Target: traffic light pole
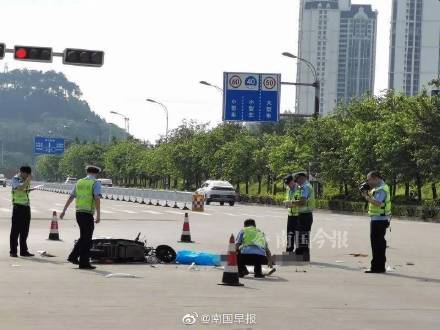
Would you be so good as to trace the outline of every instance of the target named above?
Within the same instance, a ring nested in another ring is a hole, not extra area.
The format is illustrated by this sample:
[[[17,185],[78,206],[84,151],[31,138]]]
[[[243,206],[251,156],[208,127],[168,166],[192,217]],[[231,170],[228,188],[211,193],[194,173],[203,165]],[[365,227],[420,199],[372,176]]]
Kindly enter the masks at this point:
[[[320,82],[318,81],[313,82],[315,83],[306,83],[286,82],[281,82],[281,85],[301,86],[305,86],[314,87],[315,89],[314,106],[314,110],[313,117],[317,119],[318,117],[319,119],[320,111]]]

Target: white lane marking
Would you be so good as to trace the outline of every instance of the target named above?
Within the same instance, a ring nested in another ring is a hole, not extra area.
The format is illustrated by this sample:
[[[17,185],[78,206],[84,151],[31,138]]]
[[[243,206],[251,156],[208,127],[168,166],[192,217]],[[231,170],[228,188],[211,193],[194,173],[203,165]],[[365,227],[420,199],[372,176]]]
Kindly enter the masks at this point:
[[[163,215],[163,213],[155,211],[149,210],[143,210],[140,212],[145,213],[156,215]]]
[[[32,208],[31,208],[31,213],[40,213],[42,212],[36,209]]]
[[[5,208],[0,208],[0,211],[5,212],[11,212],[11,209]]]
[[[64,207],[64,204],[58,203],[53,204],[59,207]]]
[[[213,215],[205,212],[199,212],[201,213],[195,212],[190,213],[193,215],[200,215],[207,216],[211,216]]]
[[[116,212],[105,210],[101,210],[101,213],[106,214],[113,214]]]
[[[166,213],[173,214],[181,215],[186,214],[184,212],[172,211],[165,211]]]
[[[9,198],[1,198],[5,201],[9,202],[12,200]]]
[[[240,215],[228,213],[224,213],[224,215],[236,217],[239,217]]]
[[[134,214],[138,213],[138,212],[127,210],[120,210],[120,212],[122,212],[130,214]]]

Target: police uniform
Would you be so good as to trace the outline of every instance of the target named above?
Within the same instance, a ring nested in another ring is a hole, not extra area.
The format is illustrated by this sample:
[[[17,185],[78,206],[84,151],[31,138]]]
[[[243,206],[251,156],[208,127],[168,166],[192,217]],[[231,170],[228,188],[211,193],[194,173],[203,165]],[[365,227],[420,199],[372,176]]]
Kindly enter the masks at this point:
[[[240,245],[239,251],[237,255],[237,260],[239,275],[242,277],[248,274],[247,270],[246,265],[254,265],[254,273],[255,277],[263,277],[262,270],[262,265],[269,263],[266,255],[267,245],[266,239],[264,233],[259,229],[253,226],[248,226],[250,227],[245,227],[238,233],[236,243]]]
[[[287,234],[287,243],[286,252],[293,252],[295,248],[295,236],[298,229],[298,223],[299,209],[297,205],[293,205],[288,208]],[[285,201],[287,202],[294,201],[298,201],[300,197],[300,191],[299,187],[294,187],[293,189],[287,186],[286,190],[286,194]]]
[[[295,254],[304,256],[304,261],[310,261],[310,235],[311,229],[313,222],[313,211],[315,207],[315,196],[313,187],[309,181],[305,181],[300,187],[300,197],[305,199],[306,201],[305,205],[299,206],[298,213],[299,211],[297,230],[296,235],[296,249]]]
[[[385,237],[387,228],[389,227],[391,214],[391,199],[390,188],[382,181],[379,186],[371,190],[370,193],[375,200],[382,203],[383,207],[376,206],[370,202],[368,212],[371,220],[370,225],[370,238],[372,250],[372,255],[373,255],[369,272],[377,273],[381,273],[386,271],[385,265],[386,261],[386,249],[387,243]]]
[[[28,181],[21,190],[16,189],[20,186],[24,184],[24,181],[18,173],[12,180],[12,202],[13,204],[12,221],[10,236],[10,256],[16,256],[17,254],[18,239],[20,246],[20,256],[34,256],[28,252],[27,239],[29,232],[31,217],[30,203],[29,194],[30,184]]]
[[[79,259],[79,267],[86,267],[90,265],[90,251],[92,244],[92,240],[94,228],[95,198],[101,196],[101,184],[93,175],[89,175],[82,179],[78,180],[71,194],[71,196],[75,197],[76,203],[76,218],[80,231],[80,236],[68,258],[68,260],[75,263]]]

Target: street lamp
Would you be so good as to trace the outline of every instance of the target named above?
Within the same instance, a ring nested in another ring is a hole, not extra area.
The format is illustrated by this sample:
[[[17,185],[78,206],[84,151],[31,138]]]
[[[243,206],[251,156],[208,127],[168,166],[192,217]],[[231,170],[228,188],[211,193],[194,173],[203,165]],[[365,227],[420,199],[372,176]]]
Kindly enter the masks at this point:
[[[206,86],[212,87],[216,89],[223,94],[224,90],[223,92],[223,89],[216,85],[210,83],[206,81],[200,81],[199,83]]]
[[[146,99],[147,102],[153,103],[157,104],[161,106],[165,112],[166,116],[166,136],[165,140],[167,144],[168,141],[168,137],[169,123],[169,119],[168,110],[166,106],[160,102],[156,101],[152,99]]]
[[[111,114],[114,114],[120,116],[124,119],[125,127],[124,127],[127,133],[127,137],[130,133],[129,132],[129,119],[130,121],[129,117],[126,116],[118,112],[114,111],[110,111]]]
[[[296,59],[302,62],[306,63],[306,64],[312,72],[314,79],[313,87],[315,88],[315,102],[314,115],[317,119],[318,118],[320,113],[320,81],[319,81],[317,72],[315,66],[309,61],[288,52],[283,52],[282,55],[289,58]]]

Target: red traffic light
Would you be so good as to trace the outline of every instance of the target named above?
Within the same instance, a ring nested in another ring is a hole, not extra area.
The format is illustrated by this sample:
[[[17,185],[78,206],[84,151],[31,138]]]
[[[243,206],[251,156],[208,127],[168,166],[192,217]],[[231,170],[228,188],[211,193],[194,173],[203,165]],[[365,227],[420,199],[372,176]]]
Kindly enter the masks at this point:
[[[19,59],[25,59],[27,55],[27,52],[25,48],[18,48],[15,52],[15,57]]]
[[[17,60],[29,61],[44,62],[52,62],[52,48],[44,47],[21,46],[14,46],[14,58]]]
[[[69,48],[64,50],[63,57],[63,64],[71,65],[86,66],[90,66],[99,67],[103,65],[104,59],[104,52],[102,51],[87,50],[81,49],[73,49]]]

